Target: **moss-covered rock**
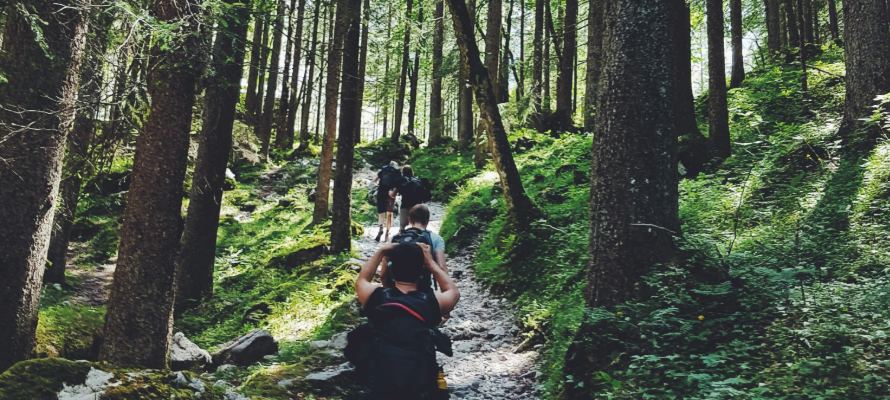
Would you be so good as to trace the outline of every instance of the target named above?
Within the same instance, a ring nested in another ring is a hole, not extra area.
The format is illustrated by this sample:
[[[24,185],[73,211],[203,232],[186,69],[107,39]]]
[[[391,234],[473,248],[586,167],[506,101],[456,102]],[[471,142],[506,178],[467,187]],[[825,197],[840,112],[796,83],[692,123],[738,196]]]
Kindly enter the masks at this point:
[[[62,390],[65,384],[72,385],[80,384],[84,382],[92,364],[85,362],[75,362],[63,359],[52,358],[48,359],[38,359],[19,362],[0,375],[0,399],[21,400],[29,399],[38,400],[56,400],[58,397],[57,393]]]
[[[104,320],[105,307],[71,306],[64,304],[59,304],[40,311],[36,337],[35,353],[39,357],[60,357],[72,359],[79,359],[96,360],[98,344]]]

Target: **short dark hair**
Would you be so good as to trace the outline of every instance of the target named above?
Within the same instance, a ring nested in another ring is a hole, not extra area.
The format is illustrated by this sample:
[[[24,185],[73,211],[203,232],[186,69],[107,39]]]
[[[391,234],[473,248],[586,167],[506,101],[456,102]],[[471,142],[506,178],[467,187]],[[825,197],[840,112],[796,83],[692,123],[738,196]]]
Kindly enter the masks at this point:
[[[412,167],[411,166],[406,164],[401,169],[403,176],[408,177],[412,177],[414,176],[414,172]]]
[[[418,204],[411,208],[409,212],[409,219],[415,223],[419,223],[423,225],[428,225],[430,218],[430,212],[427,206],[422,204]]]
[[[393,279],[398,282],[411,283],[416,283],[420,278],[423,271],[424,255],[422,249],[416,243],[401,243],[390,250],[387,255],[388,260],[390,264],[389,269]]]

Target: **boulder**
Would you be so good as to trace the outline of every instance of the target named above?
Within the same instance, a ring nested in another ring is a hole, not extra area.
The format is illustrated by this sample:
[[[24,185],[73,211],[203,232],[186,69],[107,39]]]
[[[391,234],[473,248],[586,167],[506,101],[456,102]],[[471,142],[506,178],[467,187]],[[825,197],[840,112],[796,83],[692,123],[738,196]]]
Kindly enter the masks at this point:
[[[232,364],[246,366],[262,360],[265,355],[269,355],[278,351],[278,344],[268,330],[256,329],[247,334],[221,346],[220,350],[213,355],[213,363],[217,365],[222,364]]]
[[[184,336],[183,332],[178,332],[173,337],[171,348],[171,370],[176,371],[188,370],[195,366],[202,367],[212,362],[212,357],[210,353],[202,349]]]
[[[339,350],[343,350],[347,347],[348,341],[347,336],[347,332],[344,332],[333,335],[331,339],[329,347],[333,349]]]

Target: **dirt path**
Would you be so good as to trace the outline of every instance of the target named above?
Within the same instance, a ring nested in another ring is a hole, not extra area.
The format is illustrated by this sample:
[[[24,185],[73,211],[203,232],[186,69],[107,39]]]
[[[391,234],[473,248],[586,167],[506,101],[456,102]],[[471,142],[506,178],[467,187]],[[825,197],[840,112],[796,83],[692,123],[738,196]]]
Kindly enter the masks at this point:
[[[459,251],[455,257],[447,260],[447,265],[461,293],[461,300],[443,330],[453,339],[454,356],[450,358],[439,354],[439,362],[443,364],[453,399],[533,399],[535,350],[513,353],[523,340],[515,335],[520,332],[506,300],[494,297],[474,278],[474,262],[476,243]],[[364,236],[355,242],[364,260],[372,256],[380,244],[374,240],[377,233],[377,226],[367,226]],[[428,229],[438,233],[446,213],[442,204],[430,202],[431,220]],[[356,175],[363,185],[375,176],[373,172],[364,169]],[[390,231],[392,236],[398,232],[397,217],[395,227]]]

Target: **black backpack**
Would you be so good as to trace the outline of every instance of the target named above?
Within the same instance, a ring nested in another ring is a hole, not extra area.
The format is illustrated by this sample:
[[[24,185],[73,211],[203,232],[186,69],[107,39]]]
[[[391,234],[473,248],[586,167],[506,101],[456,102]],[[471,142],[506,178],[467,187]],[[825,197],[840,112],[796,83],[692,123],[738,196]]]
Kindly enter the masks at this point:
[[[407,198],[409,203],[417,204],[429,202],[432,198],[431,187],[432,186],[427,179],[420,179],[412,176],[404,185],[402,194],[403,198]]]
[[[391,243],[422,243],[430,246],[431,253],[433,251],[432,246],[433,246],[431,233],[430,231],[412,227],[401,231],[391,239]],[[417,284],[417,290],[431,293],[434,283],[431,272],[425,269],[424,270]],[[390,281],[387,287],[394,287],[394,283]],[[433,253],[433,258],[436,262],[435,253]],[[385,278],[389,280],[392,278],[388,276]]]
[[[380,177],[379,186],[388,190],[392,188],[397,184],[398,180],[402,175],[400,170],[391,165],[384,165],[380,172]]]
[[[416,291],[404,294],[397,289],[391,288],[382,290],[384,298],[376,307],[364,311],[370,321],[358,327],[347,335],[348,345],[344,352],[347,359],[355,365],[360,379],[378,393],[386,394],[394,398],[437,398],[438,365],[435,358],[437,350],[448,356],[452,355],[450,340],[437,329],[440,317],[437,304],[431,294]]]

